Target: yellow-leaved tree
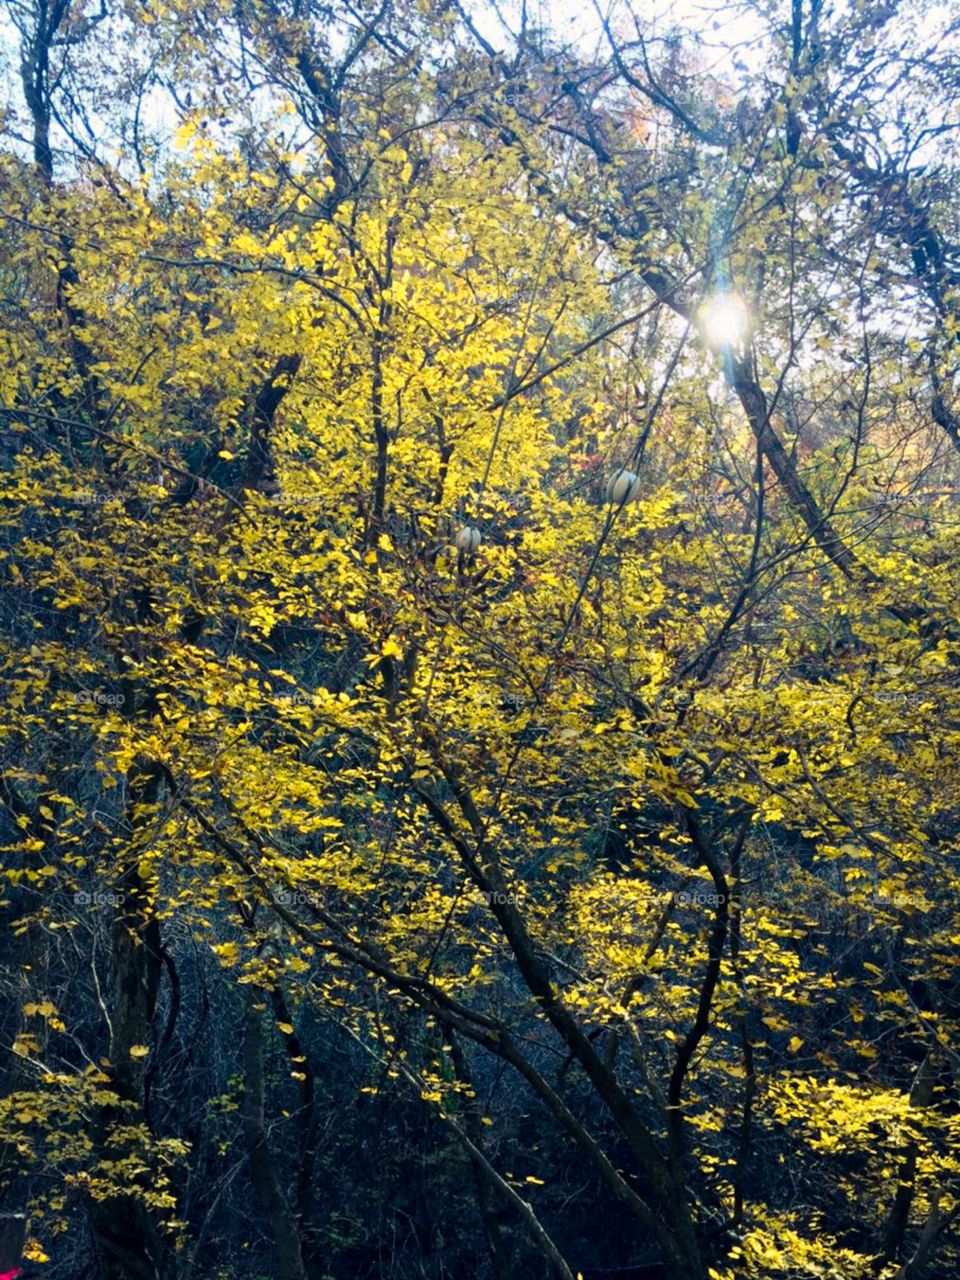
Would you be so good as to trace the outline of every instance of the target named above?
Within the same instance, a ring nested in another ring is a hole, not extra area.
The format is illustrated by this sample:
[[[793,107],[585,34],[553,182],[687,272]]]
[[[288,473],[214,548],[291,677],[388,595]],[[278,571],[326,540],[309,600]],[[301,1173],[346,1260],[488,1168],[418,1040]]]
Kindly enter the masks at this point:
[[[113,7],[35,0],[10,5],[9,56],[20,71],[0,160],[0,492],[4,1053],[0,1102],[0,1269],[117,1280],[491,1276],[936,1279],[959,1262],[958,947],[960,941],[957,476],[956,22],[913,1],[885,9],[750,5],[751,66],[729,45],[719,71],[694,28],[667,36],[625,7],[570,43],[527,17],[438,3],[264,0]]]

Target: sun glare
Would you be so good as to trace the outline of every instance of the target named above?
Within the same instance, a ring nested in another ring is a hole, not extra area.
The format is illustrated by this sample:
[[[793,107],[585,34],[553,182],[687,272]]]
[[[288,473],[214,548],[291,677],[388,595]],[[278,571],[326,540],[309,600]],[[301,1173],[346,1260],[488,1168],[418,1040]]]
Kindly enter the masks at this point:
[[[737,345],[746,337],[749,326],[749,311],[745,301],[739,294],[731,293],[717,294],[705,303],[700,312],[700,325],[705,338],[711,347],[721,348]]]

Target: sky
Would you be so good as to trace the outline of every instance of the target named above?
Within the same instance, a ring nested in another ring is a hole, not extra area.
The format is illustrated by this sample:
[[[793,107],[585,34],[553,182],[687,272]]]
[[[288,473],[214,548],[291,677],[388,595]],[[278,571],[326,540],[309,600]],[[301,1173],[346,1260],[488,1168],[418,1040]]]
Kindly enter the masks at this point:
[[[635,10],[641,16],[646,34],[657,35],[676,27],[699,32],[716,62],[716,67],[708,65],[711,70],[732,70],[733,48],[756,42],[763,28],[757,17],[729,0],[636,0]],[[589,51],[595,50],[602,39],[602,28],[597,9],[615,25],[618,19],[630,19],[623,0],[574,0],[527,0],[527,10],[531,19]],[[497,9],[514,29],[518,29],[522,0],[471,0],[468,8],[479,30],[496,46],[503,42],[503,29],[496,17]]]
[[[531,23],[552,29],[560,39],[577,46],[585,57],[593,56],[605,47],[600,16],[610,17],[611,24],[621,37],[632,31],[631,7],[640,15],[646,39],[655,39],[677,28],[698,36],[701,73],[718,78],[735,100],[739,89],[764,62],[767,19],[756,11],[765,8],[785,22],[790,12],[789,0],[753,0],[752,4],[719,0],[461,0],[478,30],[496,49],[509,46],[508,28],[519,31],[521,6],[525,4]],[[959,22],[956,4],[939,0],[912,0],[909,31],[895,20],[886,30],[899,42],[906,39],[915,48],[934,42],[952,15]],[[0,106],[4,97],[20,106],[18,36],[5,3],[0,0],[0,78],[8,81],[7,94],[0,93]],[[860,0],[824,0],[822,22],[829,25],[837,11],[849,8]],[[176,126],[176,112],[157,96],[155,112],[171,115],[171,132]],[[917,161],[935,159],[938,146],[950,145],[940,138]],[[878,0],[866,0],[867,5],[878,7]]]

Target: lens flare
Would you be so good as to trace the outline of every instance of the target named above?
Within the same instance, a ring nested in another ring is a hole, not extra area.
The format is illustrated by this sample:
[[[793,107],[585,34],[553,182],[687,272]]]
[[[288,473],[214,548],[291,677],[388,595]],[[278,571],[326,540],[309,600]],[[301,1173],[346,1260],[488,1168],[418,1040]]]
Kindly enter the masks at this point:
[[[739,345],[747,335],[750,319],[749,310],[745,301],[738,293],[722,293],[714,296],[703,305],[699,313],[700,327],[707,342],[711,347],[719,349]]]

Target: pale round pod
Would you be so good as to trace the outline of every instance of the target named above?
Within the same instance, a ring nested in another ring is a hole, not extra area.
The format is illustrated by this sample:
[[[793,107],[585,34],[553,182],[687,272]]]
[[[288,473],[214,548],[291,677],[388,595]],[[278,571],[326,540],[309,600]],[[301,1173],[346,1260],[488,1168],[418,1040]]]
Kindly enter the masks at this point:
[[[633,471],[622,468],[612,474],[608,480],[606,488],[606,498],[607,502],[618,505],[626,501],[631,501],[639,495],[640,485],[639,478]]]
[[[464,526],[457,531],[455,542],[457,549],[465,554],[472,554],[477,550],[481,542],[481,533],[476,527]]]

